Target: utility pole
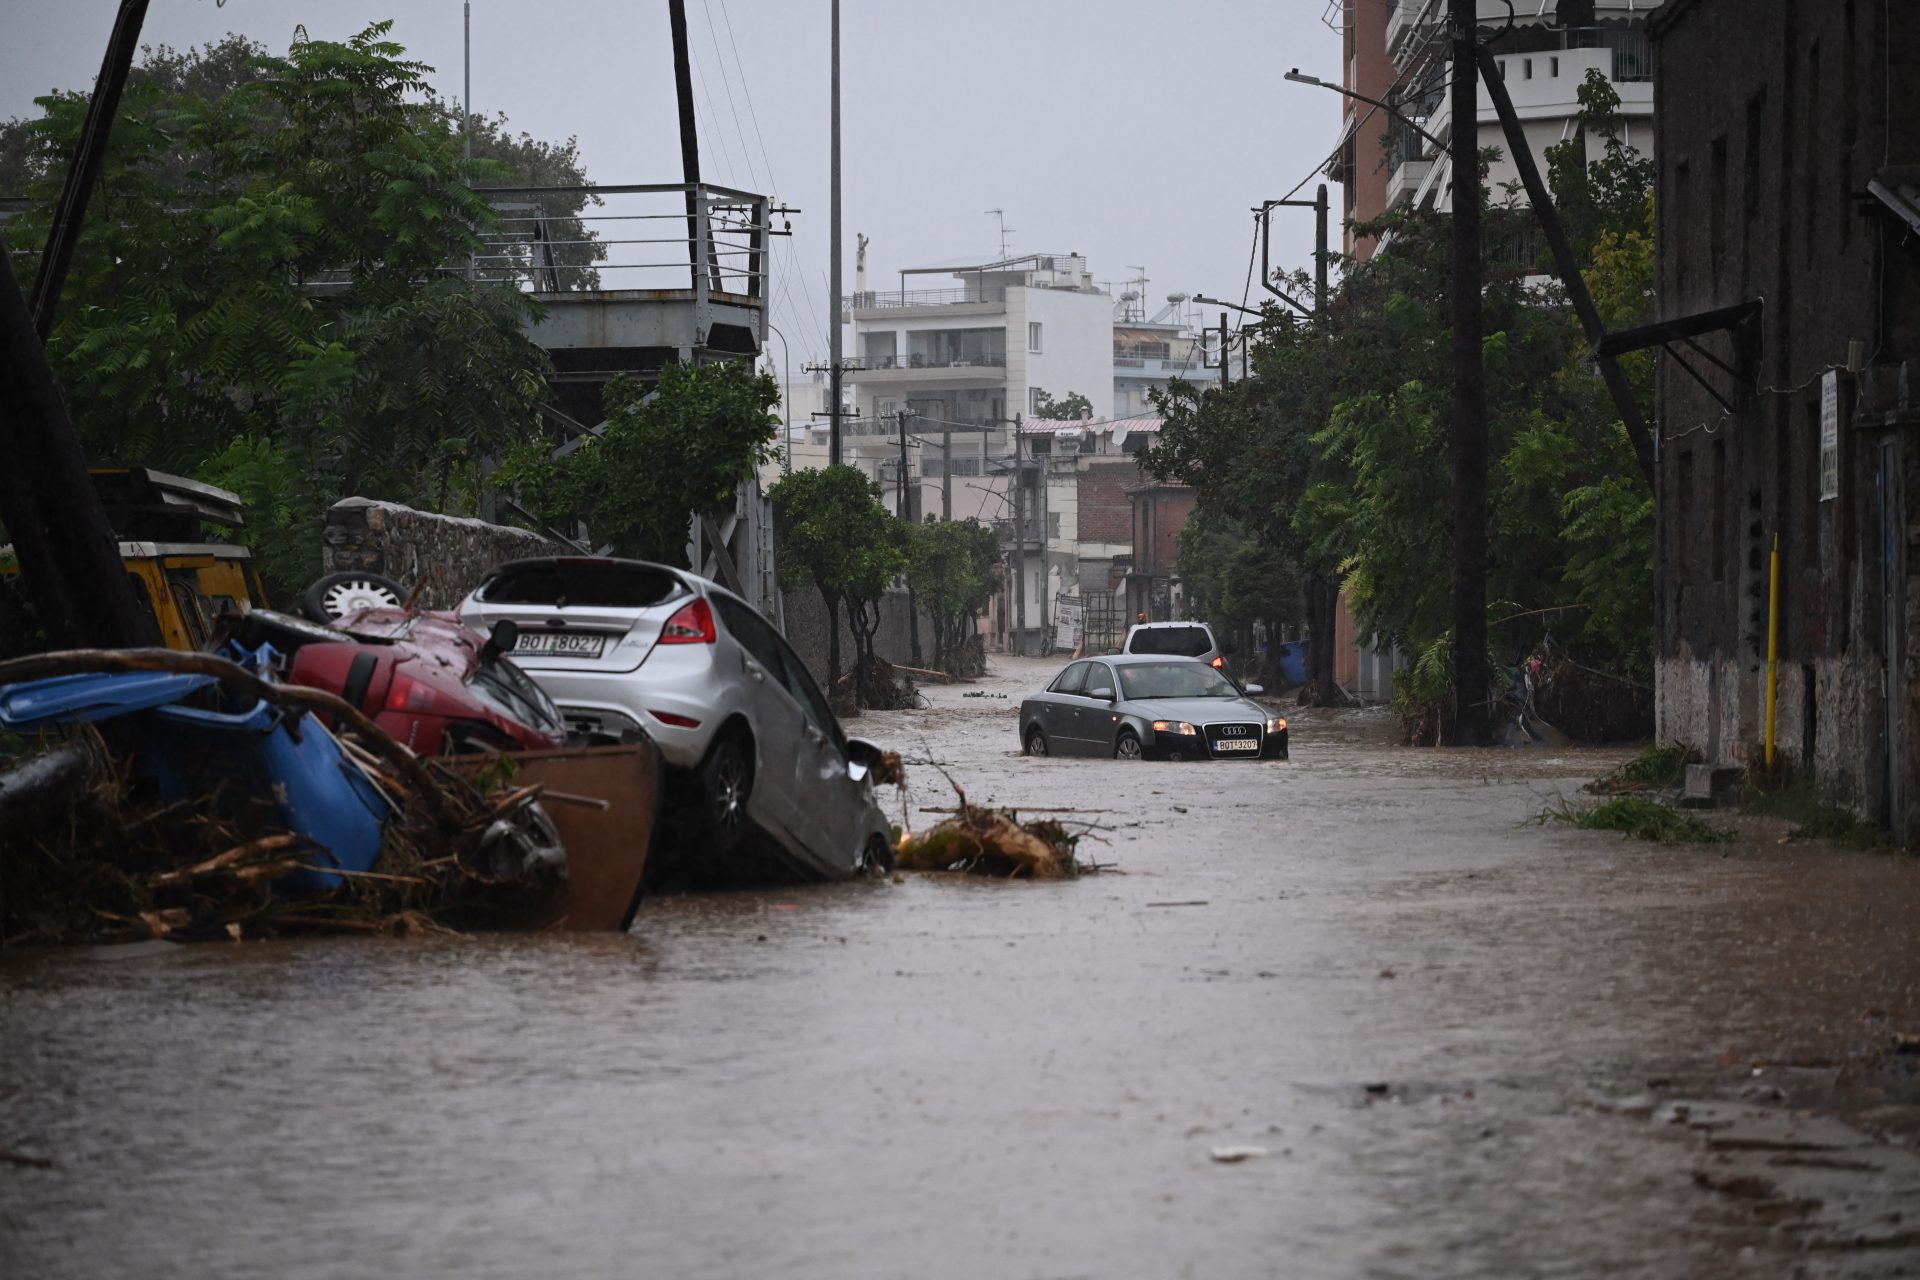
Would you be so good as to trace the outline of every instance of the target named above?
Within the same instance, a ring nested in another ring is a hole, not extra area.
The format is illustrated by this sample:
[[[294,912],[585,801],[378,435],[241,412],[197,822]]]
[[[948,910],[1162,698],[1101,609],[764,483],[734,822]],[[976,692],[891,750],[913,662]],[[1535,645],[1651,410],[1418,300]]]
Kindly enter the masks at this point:
[[[1016,656],[1024,656],[1025,605],[1027,564],[1024,495],[1023,415],[1017,411],[1014,420],[1014,474],[1013,517],[1016,549],[1016,564],[1014,590],[1015,627],[1011,646]]]
[[[840,0],[831,0],[830,165],[830,271],[831,275],[829,333],[830,353],[829,464],[838,466],[842,460],[842,268],[840,80]]]
[[[102,161],[147,10],[146,0],[122,0],[42,258],[31,301],[19,286],[8,245],[0,239],[0,459],[0,517],[12,537],[24,587],[35,606],[39,624],[55,645],[110,647],[159,644],[160,638],[149,611],[143,611],[121,557],[116,537],[89,475],[44,347]]]
[[[1228,314],[1224,310],[1220,314],[1220,374],[1221,390],[1226,392],[1230,387]]]
[[[942,517],[943,521],[952,521],[952,455],[951,450],[952,434],[950,425],[943,425],[942,433]]]
[[[1328,316],[1329,260],[1329,203],[1327,186],[1323,183],[1318,185],[1314,204],[1316,219],[1316,292],[1314,302],[1314,316],[1324,324]]]
[[[908,456],[907,423],[909,412],[905,409],[897,411],[899,459],[899,470],[897,495],[898,515],[901,520],[911,519],[911,507],[908,491]]]
[[[1451,84],[1452,220],[1453,419],[1455,711],[1456,743],[1481,746],[1486,740],[1489,694],[1487,663],[1486,583],[1488,440],[1482,356],[1482,303],[1481,222],[1476,81],[1478,77],[1476,0],[1449,0],[1453,48]]]
[[[684,0],[668,0],[683,168],[683,182],[688,186],[685,196],[691,286],[698,291],[702,267],[699,258],[699,195],[697,188],[701,181]]]
[[[1478,65],[1530,201],[1554,256],[1559,275],[1590,344],[1597,349],[1605,336],[1604,327],[1580,270],[1567,232],[1541,174],[1490,50],[1480,48]],[[1656,462],[1653,442],[1628,382],[1615,357],[1597,353],[1595,361],[1631,442],[1650,490],[1655,487]]]

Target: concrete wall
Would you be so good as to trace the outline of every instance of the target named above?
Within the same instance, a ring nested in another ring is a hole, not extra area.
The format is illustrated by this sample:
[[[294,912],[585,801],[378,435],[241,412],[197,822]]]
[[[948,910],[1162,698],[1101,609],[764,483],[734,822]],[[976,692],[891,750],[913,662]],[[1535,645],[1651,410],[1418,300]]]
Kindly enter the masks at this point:
[[[474,587],[487,569],[510,559],[559,553],[565,548],[542,535],[472,519],[444,516],[363,498],[347,498],[330,507],[323,532],[323,568],[325,572],[361,571],[382,574],[409,588],[424,575],[429,583],[417,602],[428,609],[452,608]]]
[[[1920,15],[1910,6],[1792,4],[1789,0],[1693,0],[1654,22],[1658,141],[1659,290],[1662,319],[1763,299],[1762,319],[1742,333],[1709,333],[1699,341],[1741,372],[1716,384],[1734,403],[1729,412],[1671,361],[1659,369],[1660,463],[1656,717],[1662,740],[1693,742],[1718,762],[1751,760],[1763,737],[1770,553],[1777,539],[1782,561],[1777,752],[1862,815],[1920,835],[1920,679],[1914,675],[1920,580],[1920,457],[1911,425],[1920,421],[1920,253],[1895,216],[1857,194],[1882,165],[1920,162],[1920,117],[1899,107],[1920,92]],[[1838,497],[1820,497],[1822,391],[1831,370],[1838,402]],[[1851,342],[1867,366],[1849,373]]]
[[[1040,388],[1057,400],[1075,392],[1090,399],[1094,420],[1112,417],[1113,365],[1113,299],[1106,295],[1039,288],[1021,288],[1008,290],[1009,390],[1022,398],[1009,402],[1009,410],[1031,411],[1030,388]],[[1028,352],[1028,323],[1042,324],[1042,351]]]
[[[783,593],[786,638],[824,688],[827,680],[829,635],[825,607],[817,590],[810,587]],[[882,601],[882,623],[876,635],[875,651],[878,656],[897,665],[909,665],[911,651],[907,592],[890,590]],[[852,634],[843,616],[840,621],[842,672],[851,668],[855,653]],[[923,610],[919,619],[924,662],[931,663],[934,631],[930,620]]]

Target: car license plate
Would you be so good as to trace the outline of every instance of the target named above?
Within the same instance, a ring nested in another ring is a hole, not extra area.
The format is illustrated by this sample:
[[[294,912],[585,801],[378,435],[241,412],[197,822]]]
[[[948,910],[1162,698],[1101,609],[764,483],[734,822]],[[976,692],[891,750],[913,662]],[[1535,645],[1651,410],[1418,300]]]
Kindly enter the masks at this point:
[[[603,634],[572,633],[560,631],[522,631],[513,651],[514,655],[527,656],[597,658],[602,655],[606,638]]]
[[[1215,745],[1217,750],[1224,751],[1258,751],[1260,743],[1253,738],[1239,739],[1223,738],[1217,741]]]

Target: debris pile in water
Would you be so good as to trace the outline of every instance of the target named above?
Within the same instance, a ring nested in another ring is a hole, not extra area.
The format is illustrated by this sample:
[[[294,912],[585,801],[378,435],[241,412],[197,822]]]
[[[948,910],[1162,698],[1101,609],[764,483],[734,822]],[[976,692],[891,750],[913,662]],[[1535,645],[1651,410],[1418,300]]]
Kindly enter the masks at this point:
[[[478,783],[412,753],[330,694],[269,683],[214,655],[125,652],[46,656],[0,665],[0,677],[55,675],[83,670],[196,672],[222,683],[195,696],[207,702],[238,690],[278,709],[277,722],[337,743],[337,767],[374,791],[386,815],[377,825],[378,853],[370,866],[350,870],[289,820],[284,797],[206,759],[174,762],[194,783],[182,794],[160,794],[147,772],[164,739],[138,739],[86,721],[40,731],[39,751],[0,771],[0,945],[160,938],[236,938],[273,932],[334,930],[395,932],[509,923],[564,877],[564,852],[539,802],[540,787],[513,787],[510,761]],[[332,734],[313,718],[317,711],[340,717]],[[30,744],[16,738],[15,755]]]
[[[1101,869],[1095,864],[1083,864],[1076,856],[1076,846],[1091,828],[1074,831],[1052,818],[1020,822],[1017,811],[971,805],[957,784],[958,805],[948,816],[927,831],[902,838],[897,856],[898,866],[910,870],[959,872],[998,878],[1061,879]]]

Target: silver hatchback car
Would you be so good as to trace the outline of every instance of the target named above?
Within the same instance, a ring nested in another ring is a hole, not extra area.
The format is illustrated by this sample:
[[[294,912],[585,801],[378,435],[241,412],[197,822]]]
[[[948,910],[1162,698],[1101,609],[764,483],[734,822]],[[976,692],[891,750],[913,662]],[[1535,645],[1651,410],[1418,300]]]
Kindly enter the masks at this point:
[[[519,624],[513,660],[557,702],[575,740],[613,742],[644,736],[654,742],[697,816],[695,837],[680,851],[685,870],[699,876],[717,868],[696,864],[702,856],[722,863],[741,848],[765,849],[803,875],[836,879],[892,860],[891,830],[873,795],[872,776],[882,753],[873,743],[847,738],[800,658],[759,612],[717,584],[684,570],[647,562],[597,557],[553,557],[512,561],[495,567],[458,607],[462,621],[485,632],[502,619]]]

